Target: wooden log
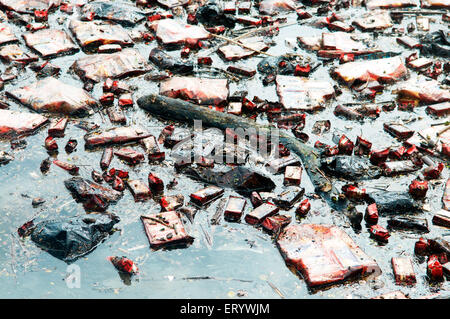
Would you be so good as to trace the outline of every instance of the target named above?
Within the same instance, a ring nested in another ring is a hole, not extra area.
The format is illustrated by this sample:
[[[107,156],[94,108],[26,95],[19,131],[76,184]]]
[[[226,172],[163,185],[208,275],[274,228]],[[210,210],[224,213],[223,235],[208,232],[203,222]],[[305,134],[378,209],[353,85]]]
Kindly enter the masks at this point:
[[[195,120],[201,120],[203,126],[214,127],[224,130],[227,128],[237,129],[237,128],[257,130],[261,134],[265,134],[270,137],[271,129],[277,128],[258,124],[238,116],[212,110],[206,107],[197,105],[183,100],[170,98],[155,94],[140,97],[137,102],[140,107],[153,114],[167,119],[191,123]],[[279,130],[279,141],[300,157],[307,172],[311,180],[317,191],[328,193],[332,188],[331,182],[320,169],[320,156],[315,149],[298,140],[286,132]]]

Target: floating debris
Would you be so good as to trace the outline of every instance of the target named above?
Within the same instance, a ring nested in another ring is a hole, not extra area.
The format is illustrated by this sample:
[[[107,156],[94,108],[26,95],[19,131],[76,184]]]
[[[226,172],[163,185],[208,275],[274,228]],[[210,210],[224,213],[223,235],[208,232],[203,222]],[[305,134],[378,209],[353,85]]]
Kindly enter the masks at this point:
[[[278,239],[277,243],[281,253],[285,259],[286,263],[292,265],[301,272],[307,283],[311,287],[327,285],[342,281],[353,275],[362,276],[372,274],[381,274],[381,270],[375,261],[369,258],[353,241],[343,230],[335,226],[308,224],[292,225],[286,227]]]
[[[39,247],[51,254],[51,255],[68,263],[72,262],[81,257],[89,253],[93,250],[108,236],[114,225],[120,221],[119,217],[112,215],[107,215],[103,214],[99,215],[92,214],[88,216],[75,217],[66,219],[52,220],[47,220],[37,223],[31,235],[31,240],[36,243]]]
[[[99,82],[108,78],[116,79],[145,73],[151,70],[151,68],[146,62],[139,52],[134,49],[128,48],[119,52],[108,54],[100,54],[87,56],[79,59],[72,65],[73,70],[84,80],[91,80],[95,82]]]
[[[7,137],[9,138],[13,138],[17,136],[25,135],[34,133],[38,129],[46,123],[49,122],[47,118],[38,114],[24,112],[20,112],[0,109],[0,136],[3,138]]]
[[[140,216],[152,249],[168,248],[181,247],[185,247],[189,245],[194,241],[193,237],[189,236],[186,232],[180,217],[180,214],[174,211],[169,211],[161,213],[144,216]]]
[[[29,33],[25,33],[23,37],[27,45],[28,46],[40,54],[44,58],[48,58],[63,54],[70,54],[75,52],[79,50],[77,46],[65,31],[52,29],[43,29],[35,32]]]
[[[123,47],[133,45],[133,42],[129,35],[124,28],[119,25],[109,22],[96,21],[86,22],[74,20],[71,20],[69,27],[71,31],[75,36],[77,40],[83,48],[92,49],[101,45],[110,44],[119,44]]]
[[[53,77],[48,77],[31,84],[31,85],[8,92],[11,96],[18,100],[25,105],[38,112],[48,112],[62,114],[67,114],[79,116],[87,116],[93,106],[97,105],[97,102],[86,92],[82,89],[64,83]]]

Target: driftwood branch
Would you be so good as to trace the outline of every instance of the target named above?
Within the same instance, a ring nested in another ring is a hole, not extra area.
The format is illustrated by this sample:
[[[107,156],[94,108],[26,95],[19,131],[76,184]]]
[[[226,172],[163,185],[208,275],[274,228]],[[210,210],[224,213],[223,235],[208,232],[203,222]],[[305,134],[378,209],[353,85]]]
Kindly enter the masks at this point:
[[[154,94],[139,98],[137,102],[140,107],[155,115],[168,119],[191,123],[195,120],[200,120],[204,126],[211,127],[215,127],[224,130],[228,128],[256,129],[261,134],[271,135],[271,130],[275,127],[260,125],[254,122],[241,117],[226,113],[218,112],[210,109],[206,107],[197,105],[186,101],[170,98],[163,96]],[[320,173],[320,156],[316,153],[314,148],[305,144],[286,132],[279,131],[279,141],[300,157],[307,172],[316,190],[328,193],[332,188],[330,181]]]

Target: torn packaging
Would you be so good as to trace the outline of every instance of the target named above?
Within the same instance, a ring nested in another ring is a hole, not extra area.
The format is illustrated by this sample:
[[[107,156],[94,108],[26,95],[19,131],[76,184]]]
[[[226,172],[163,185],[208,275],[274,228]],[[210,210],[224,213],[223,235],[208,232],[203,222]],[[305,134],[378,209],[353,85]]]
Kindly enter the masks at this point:
[[[421,147],[425,137],[427,143],[433,143],[433,145],[437,145],[437,150],[442,152],[443,150],[442,148],[444,144],[450,144],[450,130],[445,130],[446,126],[444,122],[443,124],[431,126],[425,129],[419,131],[406,141],[407,146],[416,146],[417,148]]]
[[[84,18],[92,14],[96,17],[102,19],[114,21],[122,24],[127,26],[131,26],[145,19],[145,13],[137,10],[136,6],[126,3],[118,1],[94,1],[84,5],[81,10],[81,16]]]
[[[268,49],[268,45],[263,42],[262,38],[258,37],[253,37],[251,38],[243,39],[238,42],[251,49],[248,49],[239,45],[231,43],[223,46],[218,49],[218,53],[227,61],[233,61],[241,59],[247,58],[256,54],[259,54],[254,50],[260,51],[264,51]]]
[[[396,137],[400,139],[407,139],[411,137],[414,133],[415,131],[410,129],[404,125],[403,124],[395,123],[384,123],[383,127],[385,131]]]
[[[246,201],[244,198],[235,196],[230,196],[224,210],[224,218],[229,221],[238,221],[240,220],[246,205]]]
[[[109,235],[113,228],[120,220],[117,216],[109,214],[92,214],[88,216],[74,217],[68,219],[46,220],[37,224],[31,235],[31,239],[38,246],[57,258],[69,263],[90,252]]]
[[[354,27],[349,25],[346,23],[342,21],[337,20],[328,24],[327,26],[329,30],[334,31],[352,32],[354,29]]]
[[[48,112],[73,115],[80,116],[84,116],[88,114],[91,106],[95,106],[97,103],[87,92],[82,89],[64,83],[53,77],[47,77],[32,84],[6,93],[37,112]]]
[[[270,233],[274,234],[278,234],[282,228],[283,228],[289,224],[291,223],[292,217],[288,215],[273,215],[275,216],[268,217],[265,219],[261,225],[264,229]]]
[[[392,176],[400,174],[404,174],[416,171],[421,168],[420,167],[415,165],[411,160],[405,160],[403,161],[392,161],[386,162],[381,165],[379,165],[383,167],[383,174],[386,176]]]
[[[69,154],[75,151],[78,144],[77,140],[75,139],[69,139],[66,144],[65,147],[65,152]]]
[[[112,160],[113,156],[113,149],[108,147],[107,147],[105,148],[104,148],[100,162],[100,166],[102,170],[106,170],[109,166]]]
[[[382,171],[379,167],[372,165],[369,159],[365,157],[350,156],[342,155],[322,159],[322,167],[334,175],[349,179],[361,180],[368,179],[374,179],[379,177],[382,175]]]
[[[403,37],[399,37],[395,40],[399,43],[411,49],[415,48],[419,48],[423,45],[421,45],[419,40],[408,36],[401,36]]]
[[[372,298],[370,299],[408,299],[406,295],[402,292],[398,290],[399,291],[394,291],[383,294]]]
[[[254,191],[270,191],[274,189],[275,185],[271,179],[243,167],[239,166],[225,172],[222,172],[207,168],[197,167],[187,167],[182,170],[182,173],[193,179],[220,186],[233,188],[238,192],[245,194],[250,194]]]
[[[302,171],[302,167],[300,166],[288,166],[285,168],[284,181],[284,185],[287,186],[291,185],[295,185],[299,186],[301,182]]]
[[[86,147],[93,147],[105,145],[110,144],[121,144],[130,142],[134,142],[150,136],[152,135],[138,127],[130,126],[128,127],[119,127],[110,129],[103,131],[89,133],[84,136],[85,144]]]
[[[421,0],[421,6],[424,8],[441,8],[450,9],[450,1],[448,0]]]
[[[350,107],[345,106],[338,104],[340,105],[337,105],[334,111],[334,114],[337,116],[343,116],[351,120],[362,120],[364,119],[364,115],[359,112],[355,109]]]
[[[31,63],[29,66],[36,74],[38,78],[42,78],[52,76],[56,76],[60,74],[61,68],[58,66],[47,61],[43,63],[42,63],[38,61]]]
[[[435,116],[441,117],[442,116],[450,115],[450,102],[444,102],[442,103],[441,103],[430,105],[426,108],[427,113],[432,114]]]
[[[123,256],[124,257],[115,256],[111,256],[107,258],[114,266],[119,272],[124,273],[131,275],[137,274],[138,273],[138,269],[136,265],[135,265],[133,261]]]
[[[121,95],[120,95],[118,99],[118,103],[119,107],[123,108],[128,107],[134,106],[133,105],[133,97],[131,93],[125,93]],[[125,114],[124,117],[125,119]]]
[[[171,9],[179,6],[183,6],[189,3],[189,1],[187,0],[157,0],[158,4],[165,8]]]
[[[423,256],[428,254],[429,252],[429,244],[428,240],[422,237],[421,236],[419,240],[415,242],[414,251],[415,254],[419,256]]]
[[[149,173],[148,178],[148,184],[151,190],[152,194],[157,195],[159,195],[163,193],[164,191],[164,183],[160,178],[155,175],[151,173]],[[184,203],[184,199],[183,197],[183,201]]]
[[[166,196],[160,198],[160,204],[162,211],[172,211],[182,207],[184,203],[184,197],[181,193],[176,195]]]
[[[149,188],[143,181],[139,180],[127,180],[127,185],[129,188],[136,202],[139,201],[144,201],[151,197],[153,195],[152,194]]]
[[[127,122],[125,115],[123,111],[120,107],[110,107],[106,109],[108,116],[112,124],[113,123],[126,124],[126,120]]]
[[[309,287],[313,287],[327,285],[341,282],[351,277],[368,275],[373,273],[379,275],[382,271],[375,261],[369,258],[353,241],[343,230],[336,226],[332,226],[312,224],[288,225],[278,239],[277,243],[281,253],[288,265],[292,265],[302,273]]]
[[[14,156],[7,153],[8,152],[0,151],[0,165],[3,165],[8,163],[13,160],[14,160]]]
[[[149,60],[154,64],[161,70],[168,70],[174,73],[183,74],[188,74],[192,73],[193,69],[193,64],[185,61],[178,60],[169,55],[164,51],[157,47],[156,47],[151,50],[149,57]]]
[[[383,9],[396,8],[411,7],[415,7],[417,3],[413,0],[369,0],[367,1],[366,2],[366,6],[369,10],[378,9],[376,8]]]
[[[423,218],[413,217],[404,216],[400,217],[394,217],[388,220],[388,224],[390,228],[397,229],[401,229],[414,230],[416,231],[428,233],[429,229],[427,219]]]
[[[425,198],[426,196],[426,194],[428,190],[428,181],[424,180],[425,181],[421,181],[416,179],[414,180],[413,180],[409,186],[409,194],[415,198],[420,198],[418,199]]]
[[[297,38],[297,42],[298,41],[300,47],[303,47],[307,49],[316,51],[321,49],[322,44],[320,36],[301,36]]]
[[[201,120],[203,125],[209,127],[216,127],[223,130],[231,128],[257,129],[260,133],[270,135],[270,130],[267,126],[259,125],[242,117],[216,111],[184,101],[153,94],[139,98],[137,102],[140,107],[155,115],[169,119],[192,123],[193,120]],[[303,163],[308,163],[304,166],[312,182],[316,189],[324,192],[328,192],[332,189],[330,180],[319,172],[319,156],[315,150],[292,136],[280,131],[280,142],[293,152],[300,156]]]
[[[364,217],[364,218],[368,224],[375,224],[379,221],[378,220],[379,217],[377,207],[375,203],[372,203],[366,207],[366,211]]]
[[[441,238],[436,238],[434,239],[428,239],[429,251],[430,253],[439,254],[444,254],[448,257],[450,257],[450,243],[447,241]]]
[[[222,3],[224,2],[219,3],[216,1],[207,1],[202,6],[201,4],[195,14],[195,18],[202,24],[206,26],[211,27],[216,26],[226,28],[234,28],[236,20],[234,16],[233,16],[236,11],[236,3],[234,2]],[[225,13],[233,13],[233,15],[228,15]],[[231,8],[226,5],[230,5],[231,3]]]
[[[245,221],[249,224],[254,225],[259,225],[268,217],[275,215],[279,210],[279,208],[273,204],[269,203],[263,203],[263,204],[257,207],[246,215],[245,217]]]
[[[166,81],[160,83],[160,94],[172,98],[179,98],[202,104],[211,104],[218,105],[227,101],[229,91],[228,90],[228,83],[227,79],[212,79],[206,78],[184,77],[180,77],[176,76],[169,79]]]
[[[432,223],[435,225],[441,226],[445,227],[450,228],[450,212],[446,210],[443,209],[435,213],[432,219]]]
[[[53,163],[54,164],[59,167],[70,173],[68,174],[74,175],[78,175],[79,169],[79,167],[73,164],[58,160],[54,160]]]
[[[297,6],[295,2],[291,0],[264,0],[259,3],[259,12],[263,14],[273,15],[279,13],[277,12],[291,11],[295,10]]]
[[[38,114],[29,113],[25,112],[19,112],[7,110],[0,110],[0,137],[5,138],[3,137],[12,138],[18,136],[24,135],[31,134],[37,129],[47,122],[49,122],[47,118]]]
[[[17,41],[18,40],[15,36],[10,26],[6,23],[0,23],[0,44],[5,44],[11,42]]]
[[[332,97],[334,96],[335,92],[331,83],[323,81],[318,81],[300,77],[277,75],[276,79],[277,91],[280,101],[285,109],[293,110],[314,111],[323,108],[323,104]]]
[[[298,205],[295,211],[295,214],[299,217],[305,217],[309,212],[311,208],[311,205],[308,199],[305,199]]]
[[[435,255],[431,255],[428,259],[427,264],[427,274],[432,281],[441,281],[443,278],[443,269],[441,264],[438,258],[439,257]]]
[[[216,186],[209,186],[207,187],[202,189],[191,194],[190,193],[191,202],[196,205],[200,207],[206,206],[207,205],[218,198],[223,195],[224,191],[225,190]]]
[[[449,178],[446,183],[446,185],[444,191],[443,198],[442,196],[443,207],[445,210],[450,211],[450,178]]]
[[[63,182],[65,186],[73,195],[76,199],[84,203],[94,202],[98,201],[102,203],[102,207],[106,209],[109,203],[115,203],[122,197],[122,193],[120,192],[79,177],[74,177]]]
[[[231,73],[233,73],[244,76],[249,77],[251,77],[255,75],[256,74],[256,70],[242,65],[230,65],[232,66],[228,66],[227,71]]]
[[[30,53],[28,53],[23,50],[16,44],[9,44],[11,45],[6,45],[1,48],[0,51],[0,56],[4,61],[9,62],[18,62],[26,64],[31,62],[36,61],[39,59],[37,55]]]
[[[255,208],[263,204],[264,201],[261,196],[258,192],[254,191],[255,192],[252,192],[250,196],[250,200],[253,206],[253,208]]]
[[[97,82],[111,78],[115,79],[135,75],[146,73],[152,69],[147,63],[146,61],[136,49],[128,48],[119,52],[108,54],[96,54],[83,57],[77,60],[71,67],[80,78]]]
[[[8,9],[21,13],[26,13],[33,14],[35,10],[48,10],[51,8],[59,6],[61,4],[61,0],[0,0],[0,5]]]
[[[394,82],[399,80],[407,74],[407,70],[401,58],[402,57],[391,57],[393,58],[388,58],[365,61],[351,62],[340,65],[332,72],[341,80],[352,85],[356,82],[366,82],[372,80],[384,83]]]
[[[35,32],[25,33],[23,37],[27,45],[28,46],[33,49],[40,54],[43,58],[47,58],[56,56],[62,54],[70,54],[75,52],[79,50],[77,46],[65,31],[53,29],[43,29]]]
[[[429,31],[430,29],[430,20],[428,17],[416,15],[416,20],[417,30],[420,31]]]
[[[163,212],[146,216],[141,216],[141,220],[144,226],[150,245],[152,249],[168,248],[185,247],[191,244],[195,239],[187,234],[179,213],[175,211],[169,211],[167,212]]]
[[[375,202],[377,206],[378,212],[382,215],[406,213],[411,213],[415,212],[420,211],[418,205],[410,195],[406,192],[394,192],[385,191],[381,192],[374,192],[369,194],[369,202]]]
[[[96,21],[88,22],[84,22],[76,20],[71,20],[70,23],[69,28],[83,48],[89,48],[96,47],[107,44],[119,44],[122,46],[128,46],[133,45],[133,42],[129,35],[122,26],[109,22]]]
[[[416,278],[413,266],[410,258],[406,257],[392,257],[391,261],[394,272],[395,279],[397,284],[414,285],[416,282]]]
[[[433,63],[433,60],[429,59],[430,58],[420,57],[422,58],[415,59],[407,62],[407,66],[416,70],[419,70],[430,67]]]

